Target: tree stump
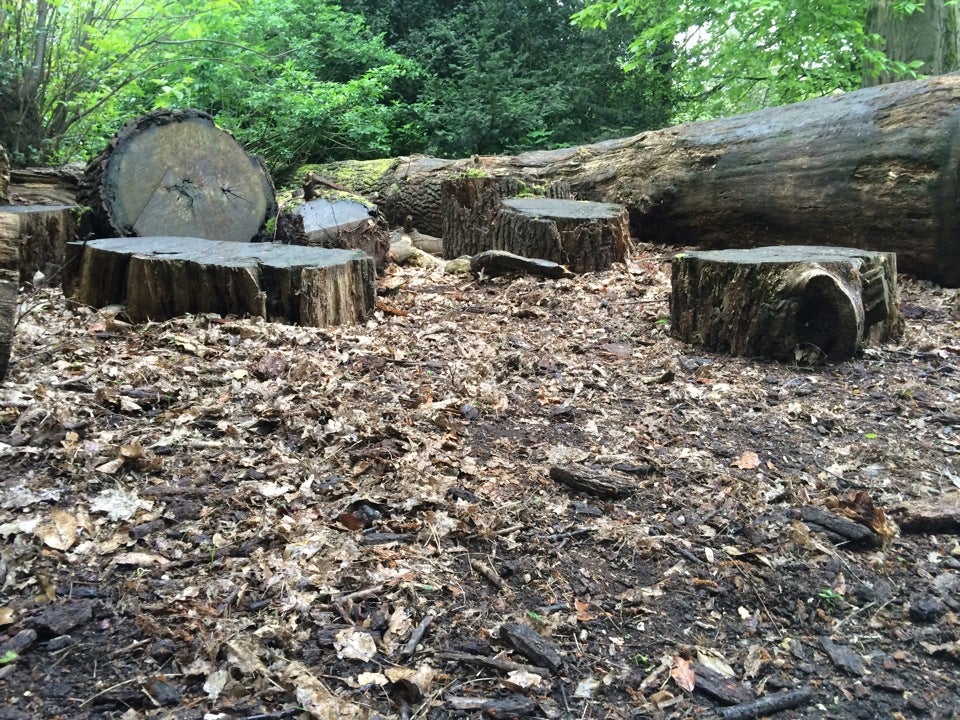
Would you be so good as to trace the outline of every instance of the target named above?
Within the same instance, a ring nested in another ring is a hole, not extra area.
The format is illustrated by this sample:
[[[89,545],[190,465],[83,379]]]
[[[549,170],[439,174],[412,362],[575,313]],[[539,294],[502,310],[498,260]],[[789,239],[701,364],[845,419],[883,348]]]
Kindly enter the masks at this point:
[[[96,307],[124,303],[132,321],[158,320],[188,313],[211,313],[259,316],[269,320],[319,326],[351,323],[361,320],[374,308],[376,275],[373,260],[361,251],[312,248],[269,243],[241,243],[182,237],[152,237],[144,238],[114,238],[70,243],[68,250],[79,257],[75,273],[64,277],[64,295],[79,303]]]
[[[276,217],[276,205],[273,184],[263,162],[246,152],[229,133],[217,127],[210,116],[197,110],[159,110],[127,123],[109,143],[107,148],[88,165],[79,199],[92,208],[95,236],[178,236],[246,242],[257,236],[268,219]]]
[[[715,351],[744,356],[759,356],[787,362],[839,361],[851,357],[867,342],[880,342],[900,336],[904,324],[897,300],[895,253],[817,246],[777,246],[752,249],[678,253],[672,262],[671,333],[675,338]]]
[[[79,207],[67,205],[0,205],[0,236],[15,245],[18,255],[18,274],[20,283],[30,282],[38,270],[49,277],[60,271],[64,263],[66,243],[75,239],[77,235],[77,220]]]
[[[277,240],[284,243],[335,249],[359,249],[374,258],[378,271],[382,272],[386,265],[390,244],[390,235],[385,223],[379,216],[377,208],[359,198],[349,197],[330,198],[324,197],[300,204],[288,211],[282,212],[278,220]]]
[[[469,171],[459,176],[441,182],[441,214],[442,222],[440,233],[443,240],[443,258],[451,259],[466,255],[474,255],[487,250],[508,248],[498,248],[494,245],[493,226],[505,198],[531,193],[554,198],[570,198],[570,187],[562,182],[532,184],[523,182],[515,178],[487,176],[481,173],[474,174]]]
[[[570,271],[578,273],[602,270],[617,262],[624,262],[630,242],[628,213],[622,206],[614,204],[555,199],[529,198],[511,198],[503,201],[492,230],[492,245],[494,249],[503,250],[522,256],[552,261],[566,266]]]

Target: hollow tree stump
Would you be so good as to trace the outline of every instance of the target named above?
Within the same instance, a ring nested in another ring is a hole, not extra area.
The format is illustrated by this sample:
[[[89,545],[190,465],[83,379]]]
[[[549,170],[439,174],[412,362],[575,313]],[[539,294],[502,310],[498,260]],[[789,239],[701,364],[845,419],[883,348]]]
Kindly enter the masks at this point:
[[[245,151],[230,134],[216,126],[210,116],[197,110],[158,110],[127,123],[109,143],[107,148],[88,164],[78,199],[92,208],[93,234],[101,236],[178,236],[246,242],[254,238],[276,213],[273,183],[263,163]]]
[[[79,303],[96,307],[123,303],[133,321],[158,320],[188,313],[206,312],[257,316],[270,320],[319,326],[359,322],[373,309],[375,298],[375,270],[373,260],[362,251],[313,248],[269,243],[241,243],[182,237],[153,237],[145,238],[114,238],[70,243],[68,252],[77,255],[76,273],[64,277],[64,295]]]
[[[277,240],[283,243],[335,249],[359,249],[374,258],[378,272],[385,268],[390,245],[390,235],[385,222],[379,215],[376,206],[352,196],[348,197],[318,198],[301,204],[281,213],[278,219]]]
[[[716,351],[745,356],[758,356],[789,362],[838,361],[853,356],[865,342],[880,342],[900,336],[904,322],[897,303],[896,258],[894,253],[816,246],[778,246],[751,249],[692,252],[675,255],[672,268],[671,333],[677,339]]]
[[[522,256],[552,261],[566,266],[571,271],[577,273],[604,270],[614,263],[624,261],[629,247],[629,219],[626,209],[616,204],[556,199],[526,198],[512,198],[503,200],[492,231],[492,244],[494,249],[503,250]]]
[[[75,239],[77,234],[78,207],[69,205],[0,205],[0,234],[17,248],[19,282],[30,282],[38,270],[50,277],[60,271],[64,262],[66,243]]]

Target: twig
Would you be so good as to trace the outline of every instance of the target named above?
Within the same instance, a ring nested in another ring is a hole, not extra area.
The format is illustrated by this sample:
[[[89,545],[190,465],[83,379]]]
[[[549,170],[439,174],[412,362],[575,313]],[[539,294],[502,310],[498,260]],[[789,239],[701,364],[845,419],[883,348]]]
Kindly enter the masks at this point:
[[[505,587],[503,581],[495,570],[478,559],[470,559],[469,562],[470,567],[482,576],[496,588],[501,590]]]
[[[400,653],[402,658],[408,658],[413,655],[416,650],[417,645],[421,642],[425,633],[435,618],[434,614],[426,614],[419,624],[414,630],[410,638],[403,648]]]
[[[451,651],[436,654],[442,659],[457,661],[492,668],[503,672],[524,671],[546,678],[550,677],[551,672],[548,668],[518,663],[511,661],[466,653]]]
[[[745,720],[771,714],[778,711],[793,708],[806,703],[812,699],[813,693],[809,685],[793,690],[774,694],[736,705],[718,710],[718,715],[721,720]]]

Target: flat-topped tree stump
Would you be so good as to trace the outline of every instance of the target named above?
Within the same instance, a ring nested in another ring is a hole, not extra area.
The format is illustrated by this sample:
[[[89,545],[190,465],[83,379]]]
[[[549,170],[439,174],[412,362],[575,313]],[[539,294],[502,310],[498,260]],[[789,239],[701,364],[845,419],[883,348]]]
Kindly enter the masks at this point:
[[[210,116],[197,110],[159,110],[127,123],[109,143],[107,148],[88,165],[78,199],[93,209],[94,234],[102,236],[178,236],[249,242],[277,212],[273,184],[262,162],[245,151],[230,134],[216,126]]]
[[[376,207],[360,198],[350,197],[324,197],[308,201],[280,214],[278,221],[277,240],[285,243],[335,249],[358,249],[373,257],[380,272],[385,268],[390,244],[390,235],[385,222],[380,218]]]
[[[374,308],[376,275],[373,260],[362,251],[325,249],[267,243],[241,243],[182,237],[151,237],[143,238],[114,238],[70,243],[69,250],[78,255],[77,274],[65,276],[64,294],[79,303],[96,307],[123,303],[133,321],[158,320],[188,313],[211,313],[258,316],[270,320],[318,326],[352,323],[361,320]]]
[[[681,340],[711,350],[744,356],[758,356],[789,362],[839,361],[851,357],[867,342],[880,342],[900,336],[904,322],[897,303],[896,254],[844,248],[809,246],[777,246],[751,249],[685,252],[674,257],[672,270],[671,335]]]
[[[440,184],[441,204],[441,224],[440,233],[443,240],[443,255],[446,260],[494,249],[512,250],[505,247],[497,247],[494,242],[493,227],[504,199],[522,194],[531,193],[556,198],[570,198],[569,186],[562,182],[530,185],[515,178],[489,176],[468,172],[464,174],[444,181]]]
[[[542,198],[512,198],[503,200],[492,230],[492,247],[522,256],[552,261],[566,266],[570,271],[578,273],[602,270],[617,262],[624,262],[630,242],[628,213],[622,206],[608,203]]]
[[[0,237],[17,248],[18,274],[20,283],[31,282],[38,270],[49,276],[53,275],[61,269],[64,263],[66,243],[77,237],[78,207],[70,205],[0,205]]]

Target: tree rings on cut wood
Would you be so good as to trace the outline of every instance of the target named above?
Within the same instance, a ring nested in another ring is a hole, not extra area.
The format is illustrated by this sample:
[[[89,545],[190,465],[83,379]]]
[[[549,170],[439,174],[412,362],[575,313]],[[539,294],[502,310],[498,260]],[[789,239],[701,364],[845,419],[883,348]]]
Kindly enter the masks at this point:
[[[716,351],[745,356],[758,356],[789,362],[837,361],[853,356],[865,342],[880,342],[900,336],[904,322],[897,303],[896,258],[894,253],[830,247],[804,246],[776,246],[751,249],[685,252],[674,257],[672,271],[671,334],[678,339]]]
[[[564,265],[571,271],[577,273],[596,271],[609,268],[611,264],[625,261],[629,245],[629,220],[627,210],[618,204],[546,198],[510,198],[503,201],[492,231],[494,249],[504,250],[521,256],[544,259]]]
[[[216,126],[210,116],[197,110],[159,110],[127,123],[109,143],[107,148],[87,166],[80,201],[92,207],[95,233],[105,236],[178,236],[246,242],[254,238],[276,213],[273,183],[263,163],[245,151],[230,134]]]
[[[115,238],[70,243],[68,250],[78,255],[77,272],[64,277],[64,293],[76,302],[96,307],[123,303],[132,321],[159,320],[188,313],[211,313],[259,316],[271,320],[319,326],[360,322],[374,307],[376,274],[372,258],[358,250],[337,250],[263,243],[241,243],[182,237],[152,237],[144,238]]]

